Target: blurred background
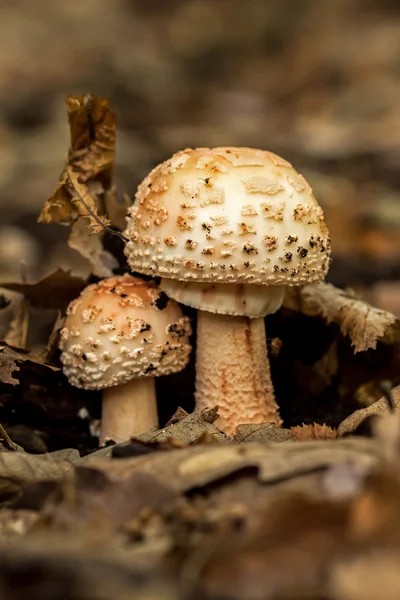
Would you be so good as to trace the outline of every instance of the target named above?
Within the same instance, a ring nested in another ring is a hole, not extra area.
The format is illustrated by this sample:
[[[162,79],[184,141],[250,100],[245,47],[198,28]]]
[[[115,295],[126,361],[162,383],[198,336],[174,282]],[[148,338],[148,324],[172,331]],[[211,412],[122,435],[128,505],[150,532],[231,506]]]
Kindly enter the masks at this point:
[[[158,0],[33,0],[0,0],[0,279],[37,278],[59,265],[85,275],[87,267],[78,254],[66,246],[68,230],[58,225],[40,225],[35,222],[42,205],[53,191],[68,149],[68,128],[64,101],[65,95],[90,93],[108,98],[118,118],[118,146],[116,175],[119,194],[133,194],[138,183],[155,164],[185,146],[242,145],[264,148],[282,155],[308,178],[325,212],[333,243],[334,258],[329,279],[338,286],[350,286],[376,304],[400,315],[400,9],[398,0]]]

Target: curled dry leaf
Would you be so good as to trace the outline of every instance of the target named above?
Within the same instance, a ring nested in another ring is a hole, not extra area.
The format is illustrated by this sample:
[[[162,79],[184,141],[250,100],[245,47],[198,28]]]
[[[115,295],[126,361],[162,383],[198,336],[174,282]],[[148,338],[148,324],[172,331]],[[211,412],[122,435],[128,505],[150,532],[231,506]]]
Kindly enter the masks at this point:
[[[72,300],[78,296],[87,283],[81,278],[73,275],[68,271],[59,268],[35,282],[28,283],[10,282],[1,282],[0,287],[23,294],[32,306],[40,308],[51,309],[65,309]]]
[[[0,345],[0,382],[6,384],[14,386],[19,384],[19,380],[13,376],[17,372],[20,370],[17,361],[19,357],[18,353],[7,346],[3,345]]]
[[[90,183],[98,182],[103,190],[109,190],[112,184],[116,137],[116,119],[107,100],[87,95],[85,96],[68,96],[66,100],[67,112],[70,131],[70,145],[67,164],[61,175],[54,194],[48,199],[43,208],[39,218],[39,222],[47,223],[58,222],[70,224],[80,216],[86,216],[97,232],[98,222],[93,220],[92,216],[87,214],[87,210],[80,202],[76,202],[76,196],[85,196]],[[85,200],[92,211],[96,214],[98,209],[96,199],[89,194]]]
[[[312,423],[314,424],[304,424],[301,426],[296,426],[291,428],[291,431],[295,440],[300,441],[317,439],[318,440],[336,439],[337,435],[338,435],[336,430],[324,424]]]
[[[139,443],[147,444],[150,446],[160,445],[164,448],[171,447],[187,446],[198,443],[209,444],[217,442],[227,442],[227,437],[212,423],[219,417],[215,408],[194,413],[184,416],[170,425],[158,430],[146,432],[140,435],[136,438]],[[128,454],[127,443],[115,445],[100,449],[90,456],[93,457],[109,458],[118,454],[119,448],[124,452],[126,448]],[[181,410],[177,415],[182,415],[185,411]]]
[[[116,265],[111,254],[103,250],[102,239],[105,229],[111,222],[105,211],[116,203],[115,194],[112,186],[116,139],[116,118],[107,100],[87,95],[85,96],[68,96],[66,100],[68,118],[70,130],[70,145],[67,163],[59,179],[54,193],[46,202],[39,217],[39,222],[45,223],[56,222],[73,225],[69,243],[70,247],[76,250],[91,263],[94,274],[100,277],[112,276],[112,270]]]
[[[390,410],[388,404],[387,399],[384,397],[368,406],[355,411],[344,420],[339,426],[337,432],[339,436],[345,436],[352,433],[368,418],[375,415],[381,415],[389,413]],[[395,412],[400,411],[400,386],[396,386],[392,391],[393,402],[395,410]]]
[[[289,288],[283,305],[287,308],[299,311],[310,316],[322,316],[328,323],[335,322],[340,326],[341,334],[349,336],[355,353],[376,348],[377,341],[385,335],[390,328],[396,324],[396,317],[392,314],[373,307],[350,292],[339,289],[328,283],[317,283],[307,285],[302,288]]]
[[[29,362],[38,366],[38,368],[49,369],[52,371],[59,371],[59,368],[46,363],[40,356],[30,353],[21,349],[11,348],[3,342],[0,342],[0,383],[12,385],[18,385],[20,374],[16,375],[20,370],[20,363]]]
[[[166,452],[156,452],[135,458],[108,461],[98,458],[99,454],[82,458],[81,464],[104,472],[115,481],[129,477],[136,471],[144,471],[169,482],[174,489],[181,492],[209,484],[250,467],[257,469],[260,483],[268,483],[312,472],[318,468],[326,468],[338,462],[352,461],[367,468],[374,466],[380,458],[380,448],[376,439],[348,438],[340,440],[313,441],[297,443],[285,442],[267,445],[255,443],[243,444],[199,445]]]

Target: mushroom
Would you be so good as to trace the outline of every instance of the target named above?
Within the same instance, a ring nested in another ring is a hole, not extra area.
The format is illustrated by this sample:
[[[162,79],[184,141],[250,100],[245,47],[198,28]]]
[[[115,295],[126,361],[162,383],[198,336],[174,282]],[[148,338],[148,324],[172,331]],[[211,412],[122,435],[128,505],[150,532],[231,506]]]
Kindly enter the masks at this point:
[[[325,278],[329,265],[330,242],[322,211],[305,179],[284,159],[270,152],[248,148],[213,148],[185,149],[156,167],[140,185],[133,205],[130,209],[125,234],[129,240],[125,251],[131,268],[138,272],[162,277],[160,287],[172,298],[198,310],[196,365],[196,408],[218,405],[220,416],[216,424],[229,435],[241,423],[281,422],[272,384],[266,345],[264,317],[277,311],[283,302],[286,286],[299,286]]]
[[[90,390],[103,390],[101,431],[100,442],[105,443],[108,439],[119,443],[158,426],[158,420],[155,389],[155,377],[170,374],[182,370],[188,362],[191,349],[188,339],[191,333],[189,319],[183,315],[178,304],[153,284],[126,274],[100,281],[85,288],[79,297],[70,303],[64,327],[61,331],[60,347],[62,351],[63,372],[73,386]]]

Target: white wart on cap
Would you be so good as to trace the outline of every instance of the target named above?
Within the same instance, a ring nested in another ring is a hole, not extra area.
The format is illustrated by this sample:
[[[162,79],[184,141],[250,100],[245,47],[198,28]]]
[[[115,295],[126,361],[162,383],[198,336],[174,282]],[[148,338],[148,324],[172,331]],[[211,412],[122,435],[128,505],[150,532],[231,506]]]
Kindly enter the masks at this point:
[[[270,285],[301,285],[323,279],[329,267],[330,242],[322,211],[305,179],[285,160],[271,152],[248,148],[222,148],[185,149],[154,169],[138,188],[134,205],[129,211],[128,224],[125,234],[129,239],[126,252],[131,268],[140,272],[192,283],[232,283]]]

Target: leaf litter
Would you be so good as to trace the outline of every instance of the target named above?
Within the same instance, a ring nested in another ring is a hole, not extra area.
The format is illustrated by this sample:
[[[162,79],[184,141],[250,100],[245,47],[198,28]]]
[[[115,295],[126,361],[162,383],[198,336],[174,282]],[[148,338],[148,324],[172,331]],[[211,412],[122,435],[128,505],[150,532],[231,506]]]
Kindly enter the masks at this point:
[[[216,428],[217,408],[193,414],[193,369],[156,384],[160,404],[169,406],[161,428],[124,443],[97,449],[98,441],[91,433],[100,416],[100,395],[71,388],[61,374],[57,344],[66,306],[89,283],[126,267],[105,246],[105,235],[122,230],[128,199],[118,202],[113,180],[115,153],[116,119],[107,101],[89,95],[67,98],[70,144],[68,159],[52,196],[46,201],[38,221],[45,223],[59,223],[71,227],[69,244],[90,263],[92,274],[88,282],[60,268],[36,282],[3,282],[0,306],[7,307],[7,290],[22,294],[4,341],[0,343],[0,596],[20,600],[18,582],[29,576],[31,600],[56,597],[62,600],[148,598],[172,600],[270,599],[361,600],[383,596],[389,600],[400,595],[400,578],[397,567],[400,554],[398,511],[400,507],[400,426],[399,399],[400,367],[400,327],[395,315],[374,308],[351,292],[323,283],[288,290],[282,309],[267,319],[272,372],[286,427],[280,429],[270,424],[241,424],[231,439]],[[53,327],[30,349],[31,307],[55,312]],[[389,382],[394,391],[382,394],[382,382]]]

